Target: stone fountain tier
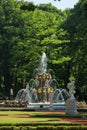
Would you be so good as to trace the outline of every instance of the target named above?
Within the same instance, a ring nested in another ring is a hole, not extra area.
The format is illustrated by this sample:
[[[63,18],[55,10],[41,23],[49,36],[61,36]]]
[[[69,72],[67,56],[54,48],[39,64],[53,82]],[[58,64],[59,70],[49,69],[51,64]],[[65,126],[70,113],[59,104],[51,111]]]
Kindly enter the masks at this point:
[[[59,111],[65,110],[66,107],[65,102],[61,102],[55,103],[50,104],[50,102],[40,102],[38,103],[29,103],[29,106],[28,104],[27,109],[32,110],[61,110]]]

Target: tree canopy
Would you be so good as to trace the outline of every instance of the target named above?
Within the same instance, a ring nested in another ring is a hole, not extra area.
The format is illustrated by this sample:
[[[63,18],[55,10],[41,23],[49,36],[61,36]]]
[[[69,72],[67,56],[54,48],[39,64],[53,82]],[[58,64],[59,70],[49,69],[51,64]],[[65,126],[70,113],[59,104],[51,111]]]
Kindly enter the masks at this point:
[[[25,87],[27,82],[31,79],[34,71],[34,69],[38,67],[38,63],[43,52],[46,52],[48,59],[48,68],[52,69],[54,71],[56,79],[58,80],[59,86],[59,87],[66,88],[66,85],[69,78],[73,80],[75,80],[75,84],[76,94],[80,94],[80,99],[84,99],[85,101],[87,94],[86,95],[87,87],[87,54],[86,56],[87,48],[86,49],[87,41],[87,32],[87,9],[86,11],[87,1],[85,0],[81,0],[77,3],[73,9],[67,9],[63,11],[60,10],[50,4],[41,4],[38,6],[31,2],[20,1],[14,0],[1,0],[0,3],[0,59],[0,97],[3,98],[6,96],[9,96],[10,88],[13,88],[14,92],[14,96],[15,96],[18,90]]]

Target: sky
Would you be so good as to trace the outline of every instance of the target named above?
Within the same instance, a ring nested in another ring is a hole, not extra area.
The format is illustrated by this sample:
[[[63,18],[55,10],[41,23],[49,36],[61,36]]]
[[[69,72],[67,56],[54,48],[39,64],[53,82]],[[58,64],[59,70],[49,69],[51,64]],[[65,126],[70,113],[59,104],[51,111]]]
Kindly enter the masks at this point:
[[[38,5],[44,3],[45,4],[50,3],[59,9],[63,10],[67,8],[73,8],[74,6],[79,0],[59,0],[61,1],[55,0],[24,0],[27,1],[31,2],[31,1],[36,5]]]

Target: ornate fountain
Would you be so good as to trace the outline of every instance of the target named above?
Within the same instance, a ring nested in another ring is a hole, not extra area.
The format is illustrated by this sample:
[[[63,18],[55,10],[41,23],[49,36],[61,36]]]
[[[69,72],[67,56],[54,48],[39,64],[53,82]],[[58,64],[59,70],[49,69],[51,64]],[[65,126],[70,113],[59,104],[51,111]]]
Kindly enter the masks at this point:
[[[58,84],[57,80],[52,78],[53,76],[50,71],[47,71],[47,57],[45,53],[43,53],[38,67],[39,68],[35,69],[34,74],[34,78],[30,80],[29,81],[27,84],[25,89],[23,89],[19,90],[15,99],[16,100],[22,102],[27,102],[29,104],[28,107],[28,108],[39,109],[50,109],[50,108],[54,110],[55,109],[65,109],[65,101],[69,96],[68,92],[64,89],[60,89]]]
[[[74,84],[71,80],[67,85],[68,90],[69,88],[69,92],[65,89],[59,88],[59,86],[57,80],[53,78],[52,70],[48,71],[47,66],[47,57],[45,53],[43,53],[43,54],[40,61],[39,65],[37,69],[35,69],[34,74],[34,78],[29,80],[30,81],[26,84],[26,88],[24,89],[20,89],[17,94],[15,100],[13,100],[13,92],[12,88],[10,91],[11,100],[6,100],[0,103],[0,107],[26,107],[27,109],[40,110],[66,110],[66,114],[71,115],[76,115],[77,113],[77,107],[76,100],[74,96],[75,91],[74,90]],[[83,105],[82,102],[78,104],[78,107],[83,107]],[[87,109],[87,104],[84,104],[84,108],[85,106]]]

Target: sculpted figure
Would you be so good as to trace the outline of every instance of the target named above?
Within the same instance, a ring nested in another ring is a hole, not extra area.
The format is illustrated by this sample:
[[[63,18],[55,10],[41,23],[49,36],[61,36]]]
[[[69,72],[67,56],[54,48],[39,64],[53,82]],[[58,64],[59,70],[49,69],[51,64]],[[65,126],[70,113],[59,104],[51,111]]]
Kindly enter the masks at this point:
[[[75,92],[74,87],[74,81],[69,81],[67,85],[67,87],[69,90],[69,94],[70,98],[76,98],[74,96]]]

